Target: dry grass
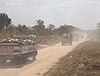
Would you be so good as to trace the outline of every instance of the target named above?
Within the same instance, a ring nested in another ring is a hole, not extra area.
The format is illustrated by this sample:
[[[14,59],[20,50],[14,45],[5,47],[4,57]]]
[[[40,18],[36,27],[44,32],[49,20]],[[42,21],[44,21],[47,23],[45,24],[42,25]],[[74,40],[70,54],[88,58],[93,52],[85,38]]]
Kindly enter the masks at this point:
[[[40,44],[51,45],[53,45],[60,42],[60,36],[58,35],[49,35],[45,36],[41,36],[40,38],[41,40]]]
[[[60,42],[60,36],[58,35],[46,35],[48,36],[43,36],[39,37],[41,41],[40,42],[38,46],[38,49],[46,48],[46,47],[55,45],[56,44]],[[43,46],[40,46],[41,45]]]
[[[10,36],[9,32],[5,31],[1,32],[0,33],[0,40],[6,38],[10,37]]]

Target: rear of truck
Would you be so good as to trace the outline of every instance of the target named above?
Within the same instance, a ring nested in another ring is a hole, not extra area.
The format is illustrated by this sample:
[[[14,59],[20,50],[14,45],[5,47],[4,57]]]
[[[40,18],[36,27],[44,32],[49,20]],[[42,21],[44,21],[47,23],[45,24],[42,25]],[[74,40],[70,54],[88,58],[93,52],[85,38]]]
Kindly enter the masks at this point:
[[[61,43],[62,47],[64,45],[72,45],[73,39],[73,38],[72,34],[65,33],[61,35]]]

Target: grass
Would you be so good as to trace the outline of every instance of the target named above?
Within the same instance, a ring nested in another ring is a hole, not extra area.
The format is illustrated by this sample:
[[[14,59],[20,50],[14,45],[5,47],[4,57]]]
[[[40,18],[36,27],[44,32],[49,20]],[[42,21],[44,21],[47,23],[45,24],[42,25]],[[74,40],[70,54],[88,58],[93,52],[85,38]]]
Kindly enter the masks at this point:
[[[10,37],[10,36],[9,32],[3,31],[4,32],[0,32],[0,40],[2,40],[2,39]]]

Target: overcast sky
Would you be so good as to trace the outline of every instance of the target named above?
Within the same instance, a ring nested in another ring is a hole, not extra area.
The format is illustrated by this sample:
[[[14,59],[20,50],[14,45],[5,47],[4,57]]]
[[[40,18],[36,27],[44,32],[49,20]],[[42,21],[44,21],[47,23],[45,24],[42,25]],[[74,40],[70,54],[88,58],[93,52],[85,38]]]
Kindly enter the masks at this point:
[[[30,25],[30,26],[34,25],[35,21],[36,20],[41,19],[45,21],[45,25],[52,24],[56,25],[57,26],[64,24],[74,25],[80,28],[85,29],[93,29],[95,28],[97,23],[100,22],[100,0],[0,0],[0,12],[4,12],[8,14],[8,15],[12,20],[13,24],[17,25],[18,24],[23,24]]]

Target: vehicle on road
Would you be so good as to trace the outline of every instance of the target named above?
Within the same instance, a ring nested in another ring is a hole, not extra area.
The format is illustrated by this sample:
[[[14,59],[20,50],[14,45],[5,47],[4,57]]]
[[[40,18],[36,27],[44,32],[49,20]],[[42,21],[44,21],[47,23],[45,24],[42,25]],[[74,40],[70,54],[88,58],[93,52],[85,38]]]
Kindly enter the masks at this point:
[[[64,33],[61,35],[61,43],[62,47],[64,45],[72,45],[73,39],[73,38],[72,34]]]
[[[6,61],[16,62],[17,63],[22,62],[20,63],[28,61],[30,59],[34,60],[35,59],[36,59],[37,52],[36,45],[36,39],[35,41],[36,37],[33,35],[16,35],[12,38],[4,39],[0,41],[0,64],[4,64],[8,62]]]

